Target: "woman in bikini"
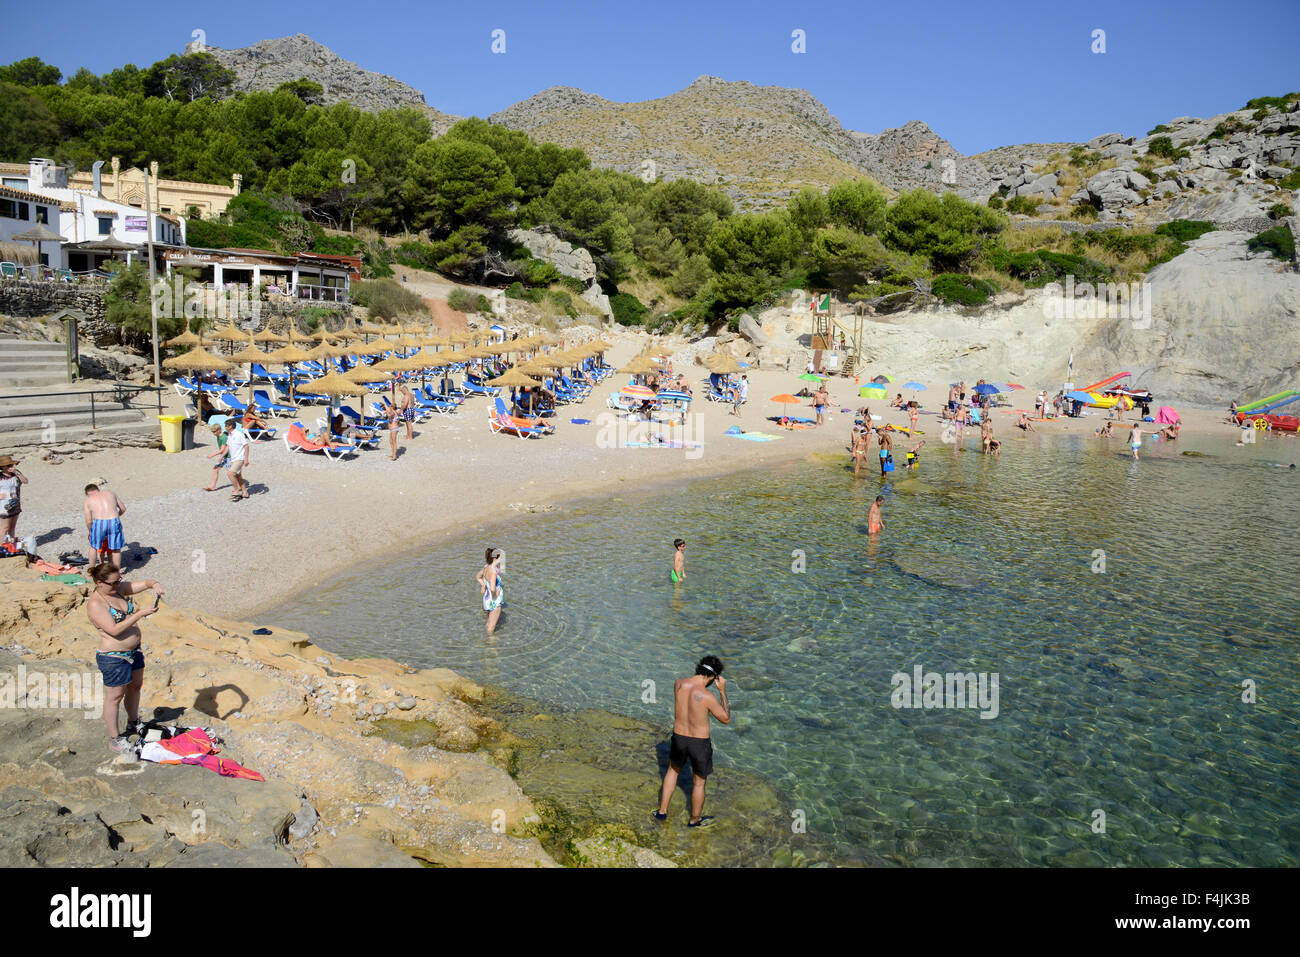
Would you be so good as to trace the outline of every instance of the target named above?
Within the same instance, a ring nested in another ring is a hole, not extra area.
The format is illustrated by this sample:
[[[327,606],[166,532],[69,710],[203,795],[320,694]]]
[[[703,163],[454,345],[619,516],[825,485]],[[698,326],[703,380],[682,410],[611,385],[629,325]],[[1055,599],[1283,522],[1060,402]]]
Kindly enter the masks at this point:
[[[108,561],[87,569],[95,588],[85,603],[89,620],[100,631],[95,663],[103,675],[104,691],[103,719],[110,736],[110,749],[118,754],[130,746],[125,735],[119,735],[118,709],[124,698],[128,721],[125,734],[140,734],[139,707],[145,661],[140,647],[142,639],[139,622],[157,611],[163,590],[158,581],[124,582],[118,568]],[[157,599],[153,604],[145,603],[135,607],[133,596],[152,589]]]
[[[485,553],[485,565],[475,578],[481,589],[483,609],[488,615],[486,622],[486,632],[489,637],[493,634],[501,613],[501,608],[504,598],[503,586],[504,554],[500,549],[488,548]]]

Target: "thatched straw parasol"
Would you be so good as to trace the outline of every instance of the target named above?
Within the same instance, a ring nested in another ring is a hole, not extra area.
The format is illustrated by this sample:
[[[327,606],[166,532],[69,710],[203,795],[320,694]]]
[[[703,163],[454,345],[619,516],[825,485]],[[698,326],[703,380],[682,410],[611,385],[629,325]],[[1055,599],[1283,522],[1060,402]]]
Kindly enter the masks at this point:
[[[735,357],[720,353],[712,353],[705,360],[705,365],[712,372],[720,374],[731,374],[741,371],[741,366]]]
[[[249,334],[247,346],[243,350],[227,358],[231,363],[249,364],[249,402],[251,402],[253,387],[251,365],[257,363],[261,363],[265,358],[265,353],[257,347],[253,336]]]
[[[266,362],[281,363],[287,367],[289,378],[290,399],[292,399],[294,391],[293,365],[306,361],[311,358],[309,354],[294,343],[291,338],[289,344],[266,355]]]
[[[273,332],[269,327],[257,333],[253,337],[256,342],[265,343],[285,343],[290,341],[285,337]]]
[[[171,347],[192,347],[201,345],[202,339],[190,330],[188,320],[186,320],[185,331],[181,334],[166,341],[163,345]]]
[[[162,363],[165,368],[189,371],[226,371],[232,368],[232,364],[223,358],[209,353],[200,347],[195,348],[181,355],[169,358]]]
[[[647,356],[642,355],[633,358],[619,371],[626,373],[637,375],[645,374],[656,371],[660,368],[660,364],[655,360]]]
[[[493,386],[541,388],[542,383],[530,377],[519,369],[514,367],[502,375],[487,381],[486,385]]]

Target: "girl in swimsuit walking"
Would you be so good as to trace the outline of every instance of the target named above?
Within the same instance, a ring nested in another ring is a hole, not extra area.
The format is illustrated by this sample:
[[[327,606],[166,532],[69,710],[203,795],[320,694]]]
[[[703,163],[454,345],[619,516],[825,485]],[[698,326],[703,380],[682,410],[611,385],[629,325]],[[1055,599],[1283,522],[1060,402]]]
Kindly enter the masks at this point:
[[[504,598],[502,574],[504,570],[504,554],[500,549],[488,548],[485,552],[485,565],[478,574],[476,580],[480,587],[482,594],[483,610],[488,613],[486,624],[486,632],[489,637],[493,634],[499,619]]]

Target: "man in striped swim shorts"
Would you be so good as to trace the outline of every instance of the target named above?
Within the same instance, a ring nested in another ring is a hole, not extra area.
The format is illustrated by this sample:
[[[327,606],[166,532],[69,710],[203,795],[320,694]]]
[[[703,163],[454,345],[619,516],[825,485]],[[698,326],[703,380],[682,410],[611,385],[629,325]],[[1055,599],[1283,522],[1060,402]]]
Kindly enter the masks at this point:
[[[83,516],[88,532],[89,546],[93,553],[92,564],[110,560],[120,571],[121,567],[121,552],[125,544],[120,518],[125,512],[126,508],[114,492],[100,489],[97,484],[87,484],[84,489]]]

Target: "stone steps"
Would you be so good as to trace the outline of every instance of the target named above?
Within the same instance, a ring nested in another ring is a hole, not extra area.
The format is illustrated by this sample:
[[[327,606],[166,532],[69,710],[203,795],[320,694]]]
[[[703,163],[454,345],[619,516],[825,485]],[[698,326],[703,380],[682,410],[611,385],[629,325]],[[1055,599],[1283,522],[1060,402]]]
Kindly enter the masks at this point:
[[[6,340],[0,346],[0,388],[33,388],[66,386],[68,382],[65,344],[36,341]]]
[[[105,441],[125,438],[158,440],[160,436],[159,424],[155,418],[151,423],[139,420],[105,423],[97,419],[99,427],[93,430],[88,425],[59,426],[56,434],[57,440],[53,442],[44,442],[45,430],[40,428],[0,432],[0,442],[6,450],[26,448],[55,451],[66,450],[69,445],[91,441],[101,444]],[[140,444],[134,441],[129,444]]]

